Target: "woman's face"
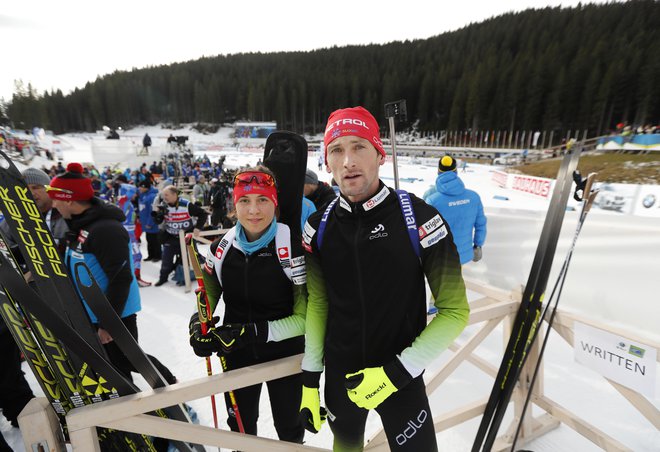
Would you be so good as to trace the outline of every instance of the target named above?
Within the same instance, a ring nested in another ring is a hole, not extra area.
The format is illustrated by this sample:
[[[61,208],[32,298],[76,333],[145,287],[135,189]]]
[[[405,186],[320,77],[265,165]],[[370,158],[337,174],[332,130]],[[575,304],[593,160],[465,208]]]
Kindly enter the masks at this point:
[[[248,194],[241,197],[235,205],[237,218],[244,230],[249,241],[257,240],[268,228],[271,224],[275,214],[275,205],[268,197],[260,194]]]

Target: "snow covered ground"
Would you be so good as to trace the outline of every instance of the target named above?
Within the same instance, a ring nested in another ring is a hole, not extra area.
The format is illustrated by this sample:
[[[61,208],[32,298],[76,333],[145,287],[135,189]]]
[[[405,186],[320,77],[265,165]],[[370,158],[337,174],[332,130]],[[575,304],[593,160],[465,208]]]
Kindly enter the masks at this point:
[[[660,292],[660,283],[657,272],[660,267],[660,220],[624,216],[595,210],[587,221],[579,241],[561,302],[563,308],[583,313],[657,341],[659,337],[660,307],[656,294]],[[489,229],[482,262],[465,266],[464,273],[468,276],[508,290],[525,283],[548,202],[529,194],[499,188],[491,182],[491,166],[469,165],[466,173],[458,173],[467,185],[481,195],[489,221]],[[660,451],[660,432],[642,416],[604,379],[591,370],[574,362],[572,349],[557,335],[552,334],[545,359],[545,393],[551,398],[635,451]],[[194,355],[188,344],[187,322],[194,309],[194,295],[169,282],[162,287],[141,288],[143,310],[138,317],[141,344],[147,352],[156,356],[183,382],[206,375],[205,362]],[[431,406],[436,416],[489,395],[493,380],[468,363],[464,363],[431,395]],[[526,446],[534,451],[595,451],[600,449],[564,425]],[[421,196],[435,179],[436,167],[415,165],[402,158],[399,170],[403,188]],[[469,451],[479,422],[478,418],[438,434],[440,451]],[[92,161],[90,143],[91,133],[62,136],[65,161]],[[196,135],[178,130],[139,128],[124,133],[139,138],[147,131],[152,137],[163,138],[170,134],[190,135],[193,145],[227,142],[228,136],[223,129],[212,136]],[[494,366],[499,366],[502,350],[502,330],[498,327],[475,352]],[[261,436],[276,438],[267,397],[263,394],[259,430]],[[559,268],[571,237],[575,218],[569,211],[554,265]],[[307,444],[331,449],[332,437],[329,427],[325,426],[318,435],[305,434]],[[2,417],[0,429],[17,452],[24,450],[19,431],[12,428]],[[203,425],[212,425],[210,400],[191,401]],[[228,165],[254,163],[259,158],[259,154],[231,152],[227,159]],[[142,271],[143,279],[157,281],[159,266],[145,261]],[[375,412],[368,419],[366,438],[380,429],[380,420]],[[430,376],[451,357],[451,353],[444,353],[426,373]],[[393,186],[391,163],[381,169],[382,180]],[[466,341],[478,326],[471,326],[460,336],[459,341]],[[41,393],[28,368],[24,366],[36,394]],[[310,156],[308,167],[317,171],[317,159]],[[226,427],[226,415],[219,410],[221,425]],[[146,382],[137,376],[136,381],[140,387],[147,389]],[[660,393],[650,402],[660,408]],[[330,175],[322,171],[320,179],[329,181]],[[502,426],[512,418],[509,412]],[[469,293],[470,300],[476,298],[477,294]]]

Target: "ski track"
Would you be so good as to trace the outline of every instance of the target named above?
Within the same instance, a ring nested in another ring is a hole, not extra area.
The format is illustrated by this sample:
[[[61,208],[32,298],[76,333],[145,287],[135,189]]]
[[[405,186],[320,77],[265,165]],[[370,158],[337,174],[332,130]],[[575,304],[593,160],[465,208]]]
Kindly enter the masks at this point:
[[[572,349],[554,332],[545,353],[545,392],[547,396],[636,451],[660,451],[660,433],[644,418],[604,379],[593,371],[574,362]],[[195,308],[195,295],[171,281],[160,287],[141,288],[142,310],[138,315],[139,341],[145,352],[155,356],[167,366],[181,382],[206,377],[206,360],[195,356],[188,343],[188,321]],[[548,202],[535,196],[500,188],[490,182],[492,166],[469,164],[467,172],[458,171],[466,186],[480,193],[489,221],[489,237],[484,248],[484,259],[489,265],[471,264],[464,269],[467,276],[488,281],[492,277],[484,270],[494,270],[504,263],[511,250],[500,242],[491,217],[509,225],[520,218],[521,210],[540,220]],[[493,379],[465,361],[429,398],[435,417],[488,395]],[[607,221],[617,214],[594,209],[584,229],[597,229],[595,236],[583,233],[579,239],[571,271],[580,264],[597,266],[611,252],[608,231],[618,226]],[[625,321],[642,322],[646,314],[652,319],[650,325],[657,325],[658,307],[648,307],[650,313],[627,317],[619,305],[605,305],[589,299],[571,304],[570,289],[572,278],[569,274],[560,307],[570,305],[571,310],[597,313],[621,328],[636,331]],[[524,447],[537,451],[595,451],[602,450],[564,424]],[[525,281],[538,240],[538,233],[524,233],[525,226],[518,226],[512,234],[519,235],[516,243],[520,250],[520,268],[490,283],[511,289]],[[470,449],[480,421],[479,417],[437,434],[439,449],[449,451],[465,451]],[[420,196],[434,183],[436,167],[410,164],[400,161],[399,176],[415,182],[401,182],[401,187]],[[157,127],[140,127],[124,133],[133,140],[147,132],[154,138],[166,138],[170,133],[190,135],[190,142],[214,143],[227,140],[228,133],[225,128],[210,136],[187,130],[170,130]],[[62,137],[65,161],[92,161],[90,142],[94,134],[69,134]],[[660,241],[657,234],[642,245],[630,235],[620,237],[621,245],[632,249],[640,268],[657,268],[657,256],[644,249],[650,247],[660,251]],[[503,349],[501,324],[479,346],[476,353],[495,367],[499,366]],[[259,436],[277,439],[273,425],[266,386],[264,384],[260,405]],[[18,452],[25,451],[19,431],[0,416],[0,429],[11,447]],[[201,425],[213,426],[209,397],[187,402],[197,411]],[[332,434],[326,424],[318,435],[306,434],[306,445],[332,448]],[[255,163],[260,155],[231,152],[226,161],[229,167]],[[154,282],[158,279],[159,263],[142,262],[143,279]],[[367,421],[365,439],[380,431],[379,416],[372,410]],[[453,354],[444,352],[426,371],[427,382]],[[565,240],[560,242],[549,285],[549,291],[568,244]],[[227,430],[223,396],[219,394],[216,399],[220,427]],[[331,177],[325,170],[318,171],[317,158],[309,157],[307,166],[317,172],[320,180],[329,182]],[[659,224],[644,220],[627,222],[642,233]],[[385,184],[393,186],[392,166],[387,162],[380,171]],[[574,218],[567,214],[562,235],[572,239]],[[22,366],[36,395],[43,395],[26,363]],[[463,343],[477,331],[479,325],[467,327],[457,340]],[[596,301],[607,297],[607,289],[590,286]],[[135,383],[144,390],[148,388],[146,380],[134,373]],[[502,425],[502,432],[512,419],[512,409],[508,409]],[[595,252],[586,256],[580,256],[581,250],[602,250],[602,256]],[[659,293],[650,286],[635,293]],[[214,374],[220,371],[219,359],[213,359]],[[657,392],[651,403],[660,408],[660,396]],[[470,301],[480,297],[477,293],[468,291]],[[640,334],[655,332],[652,327],[641,330]],[[142,241],[142,253],[146,258],[146,240]],[[507,196],[509,201],[497,200],[493,196]],[[535,415],[543,413],[536,407],[532,408]],[[655,386],[660,389],[660,372]],[[220,303],[215,315],[222,315]],[[569,206],[577,205],[571,200]]]

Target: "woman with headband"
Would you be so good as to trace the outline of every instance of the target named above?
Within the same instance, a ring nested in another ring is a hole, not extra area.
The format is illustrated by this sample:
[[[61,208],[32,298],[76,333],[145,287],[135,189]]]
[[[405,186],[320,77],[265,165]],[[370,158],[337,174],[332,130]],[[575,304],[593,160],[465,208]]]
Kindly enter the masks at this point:
[[[233,181],[233,196],[238,223],[231,229],[212,243],[204,265],[204,284],[210,307],[209,318],[222,295],[225,310],[222,324],[210,325],[207,334],[203,335],[198,315],[194,313],[190,323],[190,343],[197,356],[210,356],[213,352],[225,357],[228,371],[302,353],[304,348],[304,331],[306,300],[304,259],[291,256],[291,234],[288,226],[277,222],[278,200],[274,176],[265,166],[239,169]],[[304,430],[299,420],[301,373],[291,376],[266,382],[275,428],[280,440],[302,443]],[[233,391],[245,433],[256,435],[261,384]],[[229,416],[228,423],[232,431],[239,431],[238,421],[227,392],[225,398]]]

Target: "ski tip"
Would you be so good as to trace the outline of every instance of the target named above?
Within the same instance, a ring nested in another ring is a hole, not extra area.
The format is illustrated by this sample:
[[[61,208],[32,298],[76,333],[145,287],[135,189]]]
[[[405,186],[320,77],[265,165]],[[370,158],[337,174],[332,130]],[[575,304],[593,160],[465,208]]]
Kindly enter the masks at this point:
[[[0,166],[4,169],[8,169],[13,166],[13,164],[10,159],[4,151],[0,150],[0,157],[1,155],[0,162]]]

